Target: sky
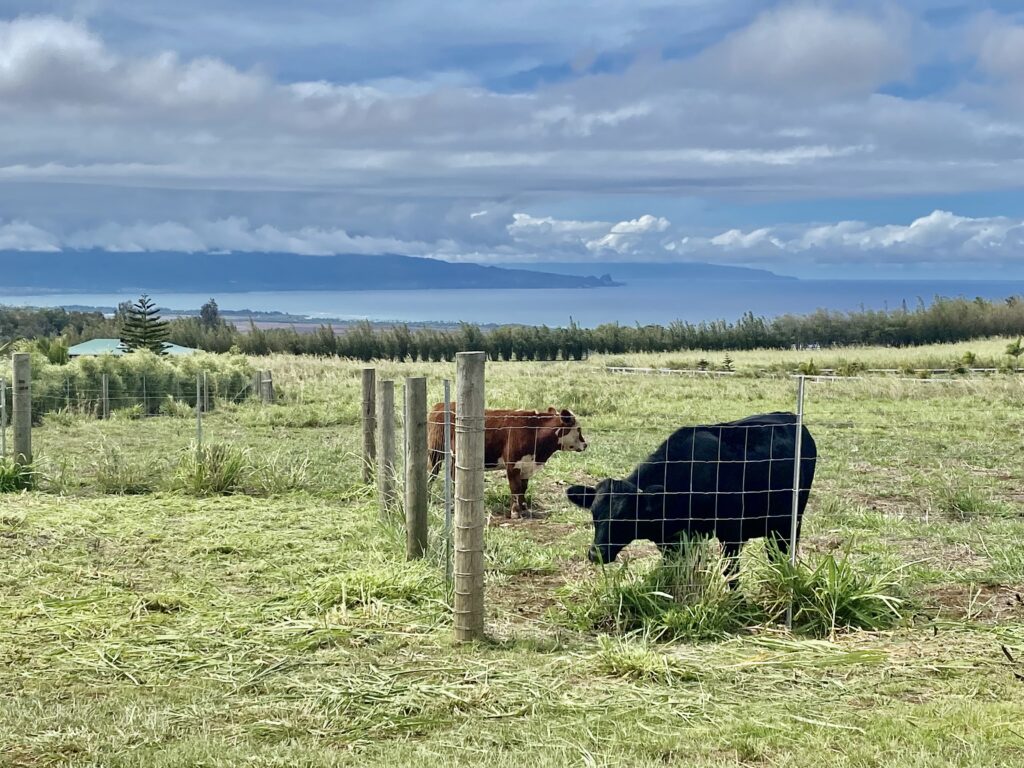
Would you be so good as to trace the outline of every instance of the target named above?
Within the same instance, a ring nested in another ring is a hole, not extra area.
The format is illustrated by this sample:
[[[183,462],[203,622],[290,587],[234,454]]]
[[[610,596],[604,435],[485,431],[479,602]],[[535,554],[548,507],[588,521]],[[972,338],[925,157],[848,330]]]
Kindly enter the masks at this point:
[[[36,259],[61,249],[206,252],[395,253],[484,263],[697,261],[759,267],[805,277],[1024,278],[1024,3],[1010,0],[868,0],[781,2],[762,0],[443,1],[391,0],[363,3],[328,0],[0,0],[0,250],[24,250]]]

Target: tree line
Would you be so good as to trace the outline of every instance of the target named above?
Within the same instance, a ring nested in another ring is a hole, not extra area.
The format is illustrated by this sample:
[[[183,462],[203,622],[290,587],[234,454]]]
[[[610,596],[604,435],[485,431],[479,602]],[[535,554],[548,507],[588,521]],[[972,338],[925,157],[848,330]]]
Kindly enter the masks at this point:
[[[822,310],[806,315],[786,315],[769,319],[748,312],[734,322],[720,320],[695,323],[676,321],[666,326],[605,324],[588,330],[571,321],[566,327],[508,325],[486,330],[466,322],[453,329],[410,328],[404,324],[382,327],[363,322],[335,327],[326,323],[310,334],[290,328],[263,329],[251,322],[241,330],[221,317],[214,301],[205,304],[199,316],[172,319],[167,325],[167,339],[175,344],[216,352],[236,351],[260,356],[274,352],[368,359],[450,361],[458,351],[483,350],[494,360],[580,360],[592,353],[617,354],[695,350],[721,351],[750,349],[856,345],[908,346],[962,341],[989,336],[1018,336],[1024,332],[1024,298],[1015,296],[1002,301],[937,297],[928,306],[921,301],[913,308],[840,312]],[[110,318],[98,313],[0,308],[0,345],[15,338],[59,337],[58,347],[94,338],[120,336],[129,315],[121,313]]]

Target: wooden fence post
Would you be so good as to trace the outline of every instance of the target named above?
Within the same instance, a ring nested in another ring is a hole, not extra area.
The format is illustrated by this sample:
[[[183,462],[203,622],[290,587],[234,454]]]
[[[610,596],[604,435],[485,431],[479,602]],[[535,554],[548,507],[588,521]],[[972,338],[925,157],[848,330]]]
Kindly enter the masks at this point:
[[[428,496],[427,393],[426,378],[410,377],[405,379],[405,409],[404,413],[405,435],[405,505],[407,532],[407,560],[422,558],[428,545]]]
[[[272,404],[275,398],[272,371],[268,370],[263,372],[262,387],[262,391],[263,403]]]
[[[13,357],[13,455],[15,464],[22,466],[30,466],[33,460],[32,448],[31,377],[31,359],[28,353],[15,353]]]
[[[395,430],[394,407],[394,380],[378,381],[378,390],[376,399],[377,411],[378,439],[380,450],[378,458],[377,481],[381,520],[387,520],[395,501]]]
[[[7,384],[5,379],[0,378],[0,458],[6,456],[7,450]]]
[[[262,388],[263,370],[257,370],[252,374],[251,391],[251,397],[262,402]]]
[[[363,444],[363,461],[362,478],[364,483],[368,484],[373,481],[373,474],[376,452],[375,434],[376,430],[376,391],[375,368],[363,368],[362,373],[362,422]]]
[[[454,544],[455,554],[454,579],[454,634],[456,642],[462,643],[484,638],[484,449],[485,443],[484,424],[484,352],[463,352],[457,354],[457,384],[455,418],[455,471],[456,498]]]

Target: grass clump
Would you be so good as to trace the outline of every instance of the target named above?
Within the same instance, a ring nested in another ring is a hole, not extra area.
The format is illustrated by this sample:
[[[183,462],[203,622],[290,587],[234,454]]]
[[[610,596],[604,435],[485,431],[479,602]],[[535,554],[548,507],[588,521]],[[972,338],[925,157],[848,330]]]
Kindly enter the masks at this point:
[[[130,462],[119,448],[106,444],[103,448],[94,464],[94,477],[97,488],[104,494],[123,495],[139,495],[151,492],[156,488],[158,476],[157,469],[153,463],[138,464]]]
[[[31,465],[22,465],[15,463],[10,457],[0,457],[0,493],[10,493],[33,489],[35,484],[36,472]]]
[[[589,587],[578,589],[563,602],[572,624],[581,629],[626,633],[640,631],[656,639],[684,638],[694,640],[719,638],[743,629],[756,620],[756,611],[739,591],[729,587],[729,562],[717,543],[704,539],[684,539],[678,551],[651,565],[643,562],[638,568],[627,563],[619,568],[607,567],[602,570],[602,578]]]
[[[975,485],[965,482],[953,479],[942,482],[933,495],[933,503],[941,515],[950,519],[960,521],[966,521],[994,511],[994,507],[991,495],[984,492]]]
[[[850,544],[840,558],[830,553],[808,560],[798,560],[792,564],[788,556],[780,553],[776,544],[772,542],[766,545],[767,562],[757,584],[757,600],[772,621],[782,621],[792,604],[794,632],[820,637],[834,637],[839,630],[856,629],[877,631],[892,628],[911,613],[900,571],[872,572],[856,565],[849,557]]]
[[[214,443],[199,446],[193,445],[184,453],[179,462],[175,477],[175,488],[190,495],[202,496],[226,495],[240,492],[254,469],[249,451],[229,444]]]

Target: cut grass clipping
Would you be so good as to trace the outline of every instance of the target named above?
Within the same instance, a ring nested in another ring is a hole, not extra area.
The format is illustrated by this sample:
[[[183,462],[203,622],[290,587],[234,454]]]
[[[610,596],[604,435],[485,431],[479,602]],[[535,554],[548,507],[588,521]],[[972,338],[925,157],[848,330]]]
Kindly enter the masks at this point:
[[[902,622],[908,607],[898,572],[874,573],[859,569],[846,553],[838,559],[831,553],[793,564],[772,545],[765,545],[765,562],[748,569],[743,588],[729,589],[727,561],[718,543],[707,539],[684,539],[678,552],[656,559],[605,567],[596,581],[573,586],[563,597],[562,606],[571,624],[579,629],[623,633],[639,633],[656,640],[684,639],[701,640],[721,638],[757,624],[783,621],[792,600],[794,632],[819,637],[830,637],[842,629],[882,630]]]

